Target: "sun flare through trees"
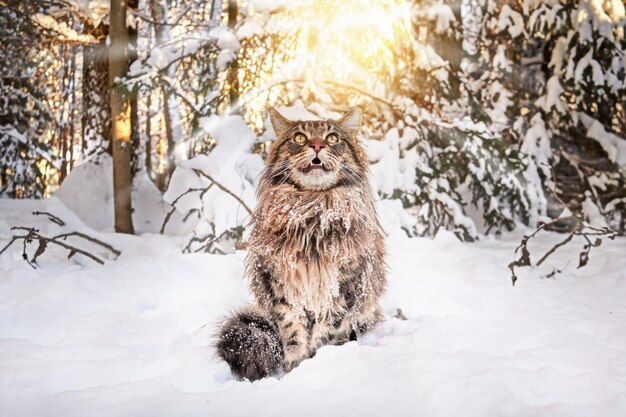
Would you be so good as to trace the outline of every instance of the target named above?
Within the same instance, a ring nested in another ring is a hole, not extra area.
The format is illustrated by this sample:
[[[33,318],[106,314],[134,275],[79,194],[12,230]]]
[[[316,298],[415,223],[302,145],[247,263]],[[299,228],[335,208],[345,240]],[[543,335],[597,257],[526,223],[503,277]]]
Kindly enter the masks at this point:
[[[411,9],[406,1],[348,1],[340,2],[324,1],[304,1],[287,3],[272,14],[265,24],[265,30],[284,36],[276,47],[284,50],[279,58],[265,65],[266,51],[257,49],[255,44],[241,52],[243,65],[239,69],[240,81],[245,80],[247,74],[256,73],[257,67],[264,68],[249,84],[242,84],[244,95],[248,95],[248,110],[254,120],[259,120],[265,105],[279,102],[281,86],[290,85],[286,90],[298,90],[298,94],[305,100],[309,97],[329,97],[336,88],[355,88],[384,99],[390,93],[391,85],[395,72],[402,72],[409,64],[403,58],[418,59],[419,52],[411,21]],[[245,35],[256,23],[244,22],[241,29]],[[365,97],[353,94],[352,101],[362,101]],[[402,51],[409,53],[403,57]]]

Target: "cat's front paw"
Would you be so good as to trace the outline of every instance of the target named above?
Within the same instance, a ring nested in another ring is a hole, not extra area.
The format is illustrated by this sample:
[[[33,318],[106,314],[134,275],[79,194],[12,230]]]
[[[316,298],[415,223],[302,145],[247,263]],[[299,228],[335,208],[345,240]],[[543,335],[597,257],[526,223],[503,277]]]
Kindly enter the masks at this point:
[[[300,364],[304,360],[310,358],[307,347],[303,345],[292,345],[284,347],[284,365],[283,367],[285,372],[289,372]]]

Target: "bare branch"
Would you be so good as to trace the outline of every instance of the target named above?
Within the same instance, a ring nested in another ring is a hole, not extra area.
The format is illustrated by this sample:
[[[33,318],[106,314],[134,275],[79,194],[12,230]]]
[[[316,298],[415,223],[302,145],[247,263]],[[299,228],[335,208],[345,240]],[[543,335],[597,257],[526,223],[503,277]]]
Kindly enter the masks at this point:
[[[537,262],[536,266],[540,266],[545,260],[559,248],[571,241],[575,234],[575,230],[571,232],[570,232],[566,239],[565,239],[561,242],[553,246],[550,250],[545,253],[541,259]]]
[[[218,241],[228,233],[228,230],[226,230],[219,235],[213,238],[206,243],[202,246],[198,248],[193,252],[198,253],[204,250],[206,250],[210,248],[212,244]]]
[[[384,99],[374,95],[362,90],[355,86],[347,85],[336,82],[330,80],[326,80],[321,82],[342,88],[347,89],[365,96],[375,101],[379,102],[388,106],[394,110],[400,110],[394,104]]]
[[[319,83],[333,85],[333,86],[349,90],[360,94],[385,105],[389,107],[395,111],[400,111],[396,105],[385,99],[374,95],[363,90],[355,86],[343,84],[335,81],[329,80],[323,80]],[[301,78],[294,78],[281,81],[274,83],[264,88],[257,94],[253,98],[257,97],[262,93],[271,91],[273,88],[284,85],[293,83],[294,84],[302,84],[306,82],[306,80]]]
[[[2,250],[0,250],[0,255],[6,251],[15,241],[21,238],[24,238],[24,236],[13,236],[11,240],[9,241],[7,245],[4,246]]]
[[[22,239],[22,257],[31,267],[36,268],[37,259],[44,253],[50,244],[59,246],[69,251],[68,259],[77,253],[85,256],[100,264],[105,264],[102,259],[86,250],[80,248],[65,242],[66,238],[74,236],[83,239],[98,245],[110,251],[116,257],[122,253],[109,244],[86,234],[76,231],[64,233],[52,237],[48,237],[41,234],[38,229],[31,227],[15,226],[10,230],[19,231],[23,231],[27,234],[19,234],[13,235],[11,239],[0,251],[0,255],[3,253],[17,241]],[[48,212],[42,212],[34,211],[32,215],[45,215],[52,222],[63,227],[66,223],[58,217]],[[37,249],[30,260],[27,251],[28,244],[38,241]]]
[[[554,219],[547,223],[541,223],[533,233],[529,235],[525,235],[522,239],[519,246],[515,250],[515,255],[520,253],[519,257],[510,263],[508,267],[511,271],[511,277],[512,283],[514,286],[518,278],[515,272],[515,267],[533,266],[530,256],[530,252],[528,248],[529,241],[537,235],[541,230],[551,231],[555,231],[555,225],[564,223],[573,225],[568,230],[568,235],[565,239],[551,247],[539,260],[534,266],[539,266],[545,262],[549,256],[568,243],[576,236],[582,236],[586,242],[579,256],[579,264],[578,268],[584,267],[588,262],[591,248],[601,246],[602,240],[598,236],[606,237],[612,240],[619,234],[610,228],[604,227],[599,228],[589,225],[582,219],[573,215]],[[547,274],[546,277],[552,277],[557,273],[562,271],[558,269],[554,269],[551,273]],[[589,239],[590,236],[595,236],[594,240]]]
[[[230,195],[240,203],[248,213],[250,215],[254,214],[249,206],[238,196],[230,190],[217,181],[211,176],[198,169],[193,169],[194,173],[199,176],[205,177],[223,191]]]
[[[50,221],[60,226],[65,226],[66,223],[56,216],[48,212],[42,211],[36,211],[32,212],[32,214],[37,216],[38,215],[43,215],[47,216]]]
[[[53,237],[52,240],[60,239],[64,239],[64,240],[68,237],[72,236],[76,236],[97,244],[107,249],[112,252],[116,256],[121,255],[121,252],[110,245],[100,240],[87,235],[80,232],[69,232],[71,233],[66,233]]]
[[[38,256],[42,254],[48,244],[54,244],[62,247],[72,252],[81,254],[91,259],[100,264],[104,264],[104,261],[98,257],[84,250],[60,241],[41,235],[37,229],[22,227],[12,227],[12,230],[26,230],[29,232],[25,235],[21,235],[13,236],[12,240],[4,247],[0,254],[10,247],[16,240],[23,239],[23,248],[22,257],[28,262],[31,267],[36,268],[33,264]],[[32,260],[29,260],[26,252],[27,244],[34,240],[37,240],[40,244],[36,253]]]
[[[192,192],[204,191],[206,189],[204,188],[192,188],[187,190],[181,194],[171,203],[172,207],[170,211],[167,213],[165,218],[160,229],[160,234],[163,234],[166,225],[169,221],[172,215],[176,210],[176,203],[184,196]]]

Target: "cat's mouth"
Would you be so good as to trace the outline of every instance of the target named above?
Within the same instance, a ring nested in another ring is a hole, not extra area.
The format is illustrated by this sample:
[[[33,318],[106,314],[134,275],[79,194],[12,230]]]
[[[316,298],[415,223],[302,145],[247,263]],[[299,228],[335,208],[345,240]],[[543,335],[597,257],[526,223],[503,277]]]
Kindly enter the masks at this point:
[[[304,173],[308,173],[315,170],[327,171],[328,170],[324,165],[320,159],[316,157],[310,162],[309,166],[305,167],[303,170]]]

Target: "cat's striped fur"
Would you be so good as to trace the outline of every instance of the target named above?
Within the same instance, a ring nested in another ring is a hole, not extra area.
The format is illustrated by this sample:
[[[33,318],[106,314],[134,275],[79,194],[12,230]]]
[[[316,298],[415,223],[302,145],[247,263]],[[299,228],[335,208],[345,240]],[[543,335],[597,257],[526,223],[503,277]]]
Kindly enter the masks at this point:
[[[302,121],[291,122],[270,107],[270,116],[277,138],[268,156],[258,191],[259,202],[253,217],[254,224],[248,245],[247,270],[258,306],[237,312],[226,321],[220,332],[217,346],[219,355],[228,362],[237,377],[253,380],[287,371],[313,355],[323,344],[339,344],[353,339],[381,320],[378,300],[386,285],[383,234],[377,219],[372,195],[367,180],[367,162],[363,151],[356,138],[361,122],[361,109],[353,109],[340,120]]]

